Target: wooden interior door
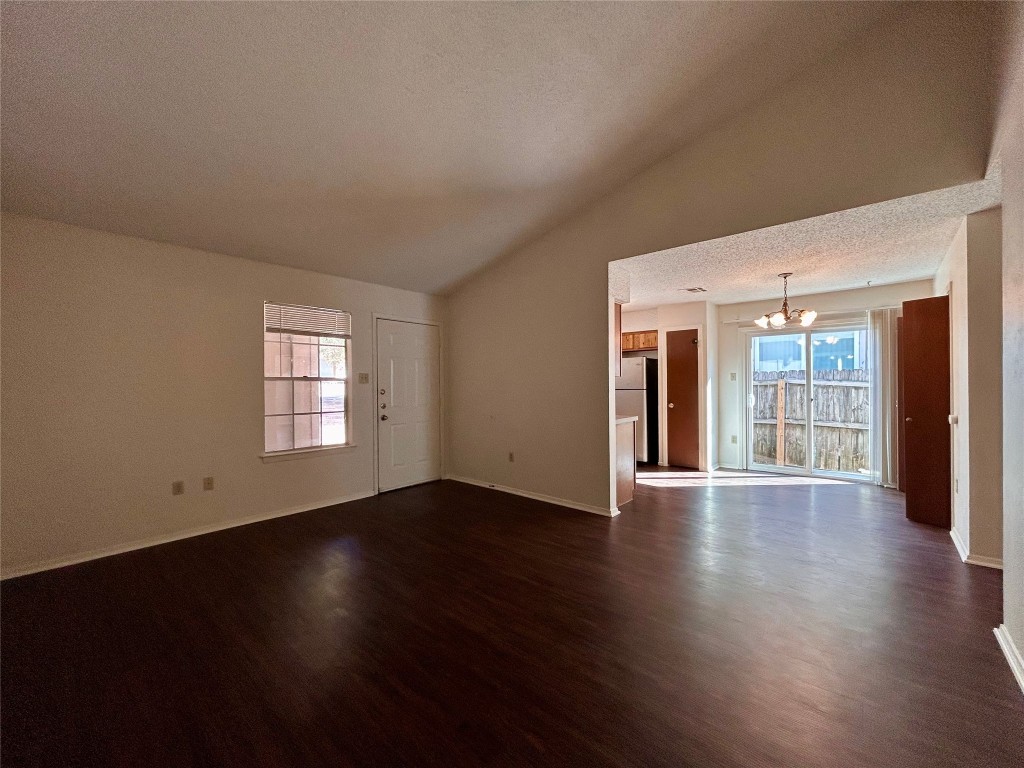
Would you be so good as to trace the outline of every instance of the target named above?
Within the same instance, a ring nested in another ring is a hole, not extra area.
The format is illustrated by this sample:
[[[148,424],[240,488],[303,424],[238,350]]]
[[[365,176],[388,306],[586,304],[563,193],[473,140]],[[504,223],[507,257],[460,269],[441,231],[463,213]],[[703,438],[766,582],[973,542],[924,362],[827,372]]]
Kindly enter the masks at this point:
[[[667,421],[668,463],[673,466],[699,469],[699,463],[699,356],[698,331],[694,330],[671,331],[666,333],[667,393],[668,417]]]
[[[950,341],[948,296],[903,302],[901,345],[904,433],[905,447],[904,454],[905,476],[903,483],[906,495],[906,515],[908,519],[949,529],[951,521],[951,437],[948,419],[950,407]]]

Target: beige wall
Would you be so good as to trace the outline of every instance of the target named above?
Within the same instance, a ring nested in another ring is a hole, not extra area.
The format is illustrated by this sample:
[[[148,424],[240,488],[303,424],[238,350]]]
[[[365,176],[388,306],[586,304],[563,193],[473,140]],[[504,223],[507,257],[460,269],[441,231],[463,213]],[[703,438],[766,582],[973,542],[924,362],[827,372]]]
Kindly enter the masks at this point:
[[[965,217],[950,245],[933,281],[933,294],[938,295],[949,295],[950,325],[950,407],[959,422],[951,428],[952,476],[953,493],[952,504],[952,532],[963,554],[970,552],[970,523],[969,512],[970,490],[969,454],[970,410],[968,397],[969,383],[966,362],[968,350],[967,235],[967,222]]]
[[[746,391],[744,377],[748,332],[755,328],[753,320],[765,313],[776,310],[781,302],[781,297],[775,300],[718,305],[719,329],[718,356],[718,392],[719,408],[718,461],[723,468],[743,468],[745,460]],[[904,301],[932,296],[932,281],[923,280],[913,282],[810,295],[791,298],[792,305],[816,310],[823,321],[830,315],[850,313],[865,313],[867,309],[896,306]]]
[[[613,404],[610,360],[608,276],[606,264],[581,267],[571,259],[546,258],[546,253],[526,254],[517,259],[505,260],[477,277],[448,299],[446,326],[450,476],[498,485],[606,510],[611,508],[609,427]],[[515,452],[515,462],[508,462],[508,452]]]
[[[372,436],[375,401],[369,384],[352,384],[353,434],[357,447],[345,452],[263,464],[262,303],[266,299],[344,309],[353,313],[353,371],[371,372],[371,312],[426,319],[440,317],[439,300],[424,295],[8,214],[2,214],[2,312],[2,571],[4,575],[166,538],[186,535],[298,508],[310,508],[373,492]],[[200,491],[202,476],[215,476],[215,491]],[[171,482],[185,480],[186,494],[171,496]]]
[[[758,106],[722,123],[717,130],[680,150],[557,227],[462,284],[449,298],[447,310],[451,474],[597,507],[609,508],[608,265],[610,261],[980,179],[987,159],[973,148],[977,138],[961,132],[977,109],[986,109],[986,96],[963,87],[958,72],[982,65],[983,52],[971,48],[971,37],[955,34],[959,24],[954,13],[932,18],[945,44],[934,45],[934,35],[879,28],[797,77]],[[512,448],[517,448],[514,466],[506,458]]]
[[[1002,311],[1001,304],[1002,282],[1002,208],[998,208],[967,216],[969,278],[968,282],[969,328],[970,405],[972,425],[970,437],[971,512],[971,555],[1002,562],[1002,437]]]
[[[628,332],[635,331],[652,330],[658,328],[658,308],[653,309],[636,311],[624,311],[622,314],[622,332]]]
[[[966,217],[933,281],[936,295],[949,294],[951,327],[951,411],[958,419],[952,430],[953,456],[953,528],[963,554],[977,564],[996,565],[1002,563],[1002,469],[1001,286],[1001,209],[994,209]]]
[[[1009,66],[1012,75],[1006,79],[997,120],[995,153],[1001,159],[1003,183],[1002,274],[1002,318],[1003,432],[1003,559],[1004,567],[1003,590],[1005,630],[1015,643],[1019,652],[1024,652],[1024,398],[1020,394],[1024,379],[1024,4],[1016,3],[1015,8],[1017,20],[1009,48],[1015,55]],[[1024,687],[1024,678],[1019,679]]]
[[[707,420],[706,425],[706,467],[712,469],[720,467],[719,452],[719,385],[720,373],[718,368],[719,360],[719,339],[720,331],[718,306],[707,302],[706,307],[705,339],[706,373],[703,387],[705,392]]]

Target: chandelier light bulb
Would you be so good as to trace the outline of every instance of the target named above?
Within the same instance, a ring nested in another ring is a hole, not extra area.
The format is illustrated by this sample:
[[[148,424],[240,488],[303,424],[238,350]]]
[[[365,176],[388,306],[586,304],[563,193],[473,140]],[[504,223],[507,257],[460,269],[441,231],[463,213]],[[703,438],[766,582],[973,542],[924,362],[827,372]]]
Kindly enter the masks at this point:
[[[754,321],[757,326],[766,329],[770,326],[774,329],[779,329],[785,327],[789,321],[799,321],[801,326],[808,327],[813,323],[817,316],[817,312],[813,310],[791,309],[788,302],[788,279],[793,273],[785,272],[778,275],[784,280],[784,292],[782,306],[780,310],[773,313],[764,315]]]

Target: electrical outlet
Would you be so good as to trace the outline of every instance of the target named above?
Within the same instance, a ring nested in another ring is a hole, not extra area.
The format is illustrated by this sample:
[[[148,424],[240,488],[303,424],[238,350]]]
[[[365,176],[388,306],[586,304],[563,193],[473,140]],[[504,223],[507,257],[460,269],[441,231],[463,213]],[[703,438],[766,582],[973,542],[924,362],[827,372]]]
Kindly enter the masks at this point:
[[[513,462],[515,461],[514,452],[510,451],[508,455],[508,460],[509,462]]]
[[[172,482],[172,495],[181,495],[185,493],[185,488],[184,481],[179,480]]]
[[[731,439],[730,440],[731,444],[737,444],[737,436],[735,435],[731,435]]]
[[[211,475],[211,477],[203,477],[203,491],[210,491],[214,489],[214,479]]]
[[[358,383],[363,384],[368,384],[370,380],[369,373],[358,373]]]
[[[736,372],[730,372],[730,381],[735,381],[737,380],[737,376]]]

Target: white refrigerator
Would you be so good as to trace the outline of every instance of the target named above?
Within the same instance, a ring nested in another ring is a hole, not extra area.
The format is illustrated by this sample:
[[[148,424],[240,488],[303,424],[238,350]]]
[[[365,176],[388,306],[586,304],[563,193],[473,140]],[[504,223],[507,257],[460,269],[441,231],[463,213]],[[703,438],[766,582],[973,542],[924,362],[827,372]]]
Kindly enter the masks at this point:
[[[637,416],[635,433],[637,462],[654,463],[658,462],[657,369],[657,360],[644,357],[622,358],[621,365],[621,375],[615,378],[615,399],[617,416]]]

